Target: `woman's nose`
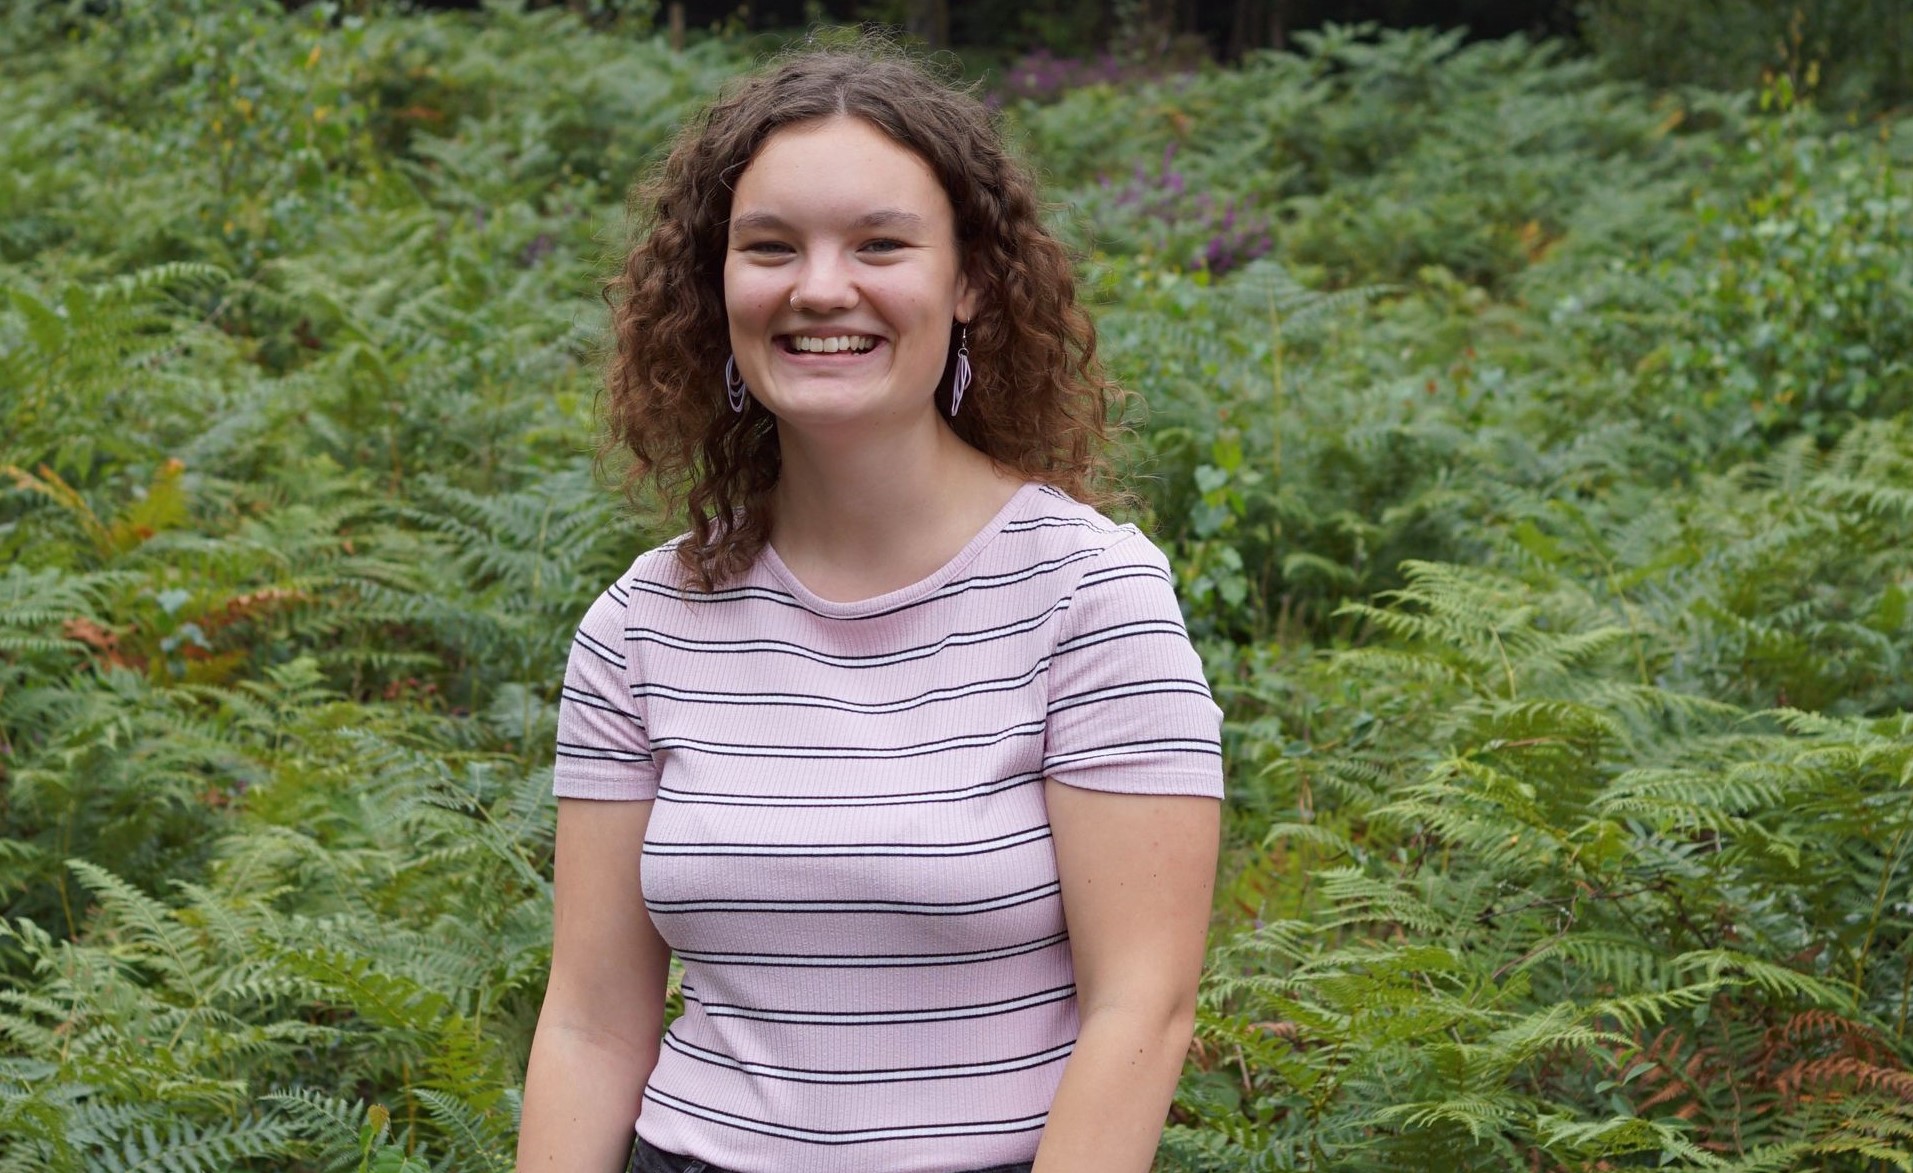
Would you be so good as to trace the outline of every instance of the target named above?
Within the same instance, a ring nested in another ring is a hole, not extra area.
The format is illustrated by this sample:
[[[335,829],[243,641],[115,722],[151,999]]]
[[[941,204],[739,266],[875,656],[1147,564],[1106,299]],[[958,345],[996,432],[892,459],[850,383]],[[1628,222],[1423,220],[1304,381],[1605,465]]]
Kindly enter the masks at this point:
[[[810,312],[826,312],[851,308],[857,304],[858,294],[850,267],[838,258],[825,255],[815,255],[805,259],[798,271],[790,302],[792,309]]]

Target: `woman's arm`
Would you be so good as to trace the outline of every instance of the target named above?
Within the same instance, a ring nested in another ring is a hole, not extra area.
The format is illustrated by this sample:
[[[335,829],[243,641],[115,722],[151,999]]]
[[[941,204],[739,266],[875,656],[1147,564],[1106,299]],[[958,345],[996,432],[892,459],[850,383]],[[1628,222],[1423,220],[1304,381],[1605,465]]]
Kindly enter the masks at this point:
[[[1082,1019],[1078,1043],[1067,1064],[1038,1149],[1034,1173],[1145,1173],[1150,1168],[1191,1037],[1218,853],[1220,802],[1206,797],[1130,795],[1080,789],[1052,780],[1045,785]]]
[[[640,883],[641,850],[652,801],[597,801],[558,799],[554,900],[554,940],[550,978],[529,1059],[517,1160],[519,1173],[621,1173],[631,1146],[643,1090],[658,1056],[669,954],[644,908]]]

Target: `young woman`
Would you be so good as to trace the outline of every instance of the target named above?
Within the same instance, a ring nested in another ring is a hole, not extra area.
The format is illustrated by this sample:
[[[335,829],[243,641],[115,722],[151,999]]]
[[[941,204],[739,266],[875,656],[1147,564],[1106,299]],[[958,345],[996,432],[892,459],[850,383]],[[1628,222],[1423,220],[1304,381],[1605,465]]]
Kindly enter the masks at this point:
[[[1009,157],[982,106],[897,55],[865,47],[801,52],[736,85],[689,124],[638,202],[647,227],[614,291],[617,344],[606,396],[613,440],[688,513],[688,534],[638,558],[582,620],[563,689],[555,789],[559,799],[553,967],[528,1070],[518,1168],[582,1173],[848,1173],[1141,1173],[1149,1167],[1190,1037],[1218,841],[1219,717],[1185,633],[1164,559],[1144,536],[1085,505],[1105,475],[1098,449],[1116,391],[1100,377],[1063,249],[1039,227],[1032,179]],[[685,1012],[660,1039],[671,953],[683,960]]]

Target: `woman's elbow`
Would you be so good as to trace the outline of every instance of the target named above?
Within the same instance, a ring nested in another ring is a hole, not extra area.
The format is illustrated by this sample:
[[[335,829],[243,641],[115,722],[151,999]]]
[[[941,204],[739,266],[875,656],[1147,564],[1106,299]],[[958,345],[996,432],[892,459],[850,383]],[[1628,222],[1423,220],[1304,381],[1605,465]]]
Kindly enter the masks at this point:
[[[1136,1045],[1167,1055],[1181,1056],[1186,1053],[1194,1034],[1197,1002],[1195,989],[1178,987],[1142,992],[1085,1003],[1082,1009],[1082,1033],[1087,1036],[1108,1032],[1121,1034],[1135,1040]]]

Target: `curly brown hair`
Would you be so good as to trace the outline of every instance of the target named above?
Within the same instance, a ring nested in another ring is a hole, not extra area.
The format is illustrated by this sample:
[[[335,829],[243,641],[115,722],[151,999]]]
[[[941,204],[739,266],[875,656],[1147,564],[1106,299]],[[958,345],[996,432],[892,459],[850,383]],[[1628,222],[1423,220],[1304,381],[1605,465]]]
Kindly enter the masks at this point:
[[[635,500],[648,485],[688,514],[689,534],[677,550],[689,582],[706,591],[744,571],[760,553],[770,533],[770,497],[781,469],[775,418],[753,400],[742,414],[729,410],[722,375],[729,339],[722,278],[734,181],[772,134],[788,126],[838,116],[860,117],[927,162],[953,204],[961,264],[979,299],[968,337],[976,376],[952,425],[961,438],[1008,470],[1099,506],[1112,499],[1104,447],[1124,394],[1101,373],[1092,321],[1076,303],[1070,256],[1041,225],[1035,180],[1008,151],[985,105],[885,42],[866,37],[852,45],[806,46],[733,83],[681,129],[666,160],[633,189],[631,205],[637,236],[621,271],[606,287],[615,338],[602,404],[608,428],[602,458],[629,451],[625,489]],[[951,355],[935,395],[947,407],[957,336],[953,323]]]

